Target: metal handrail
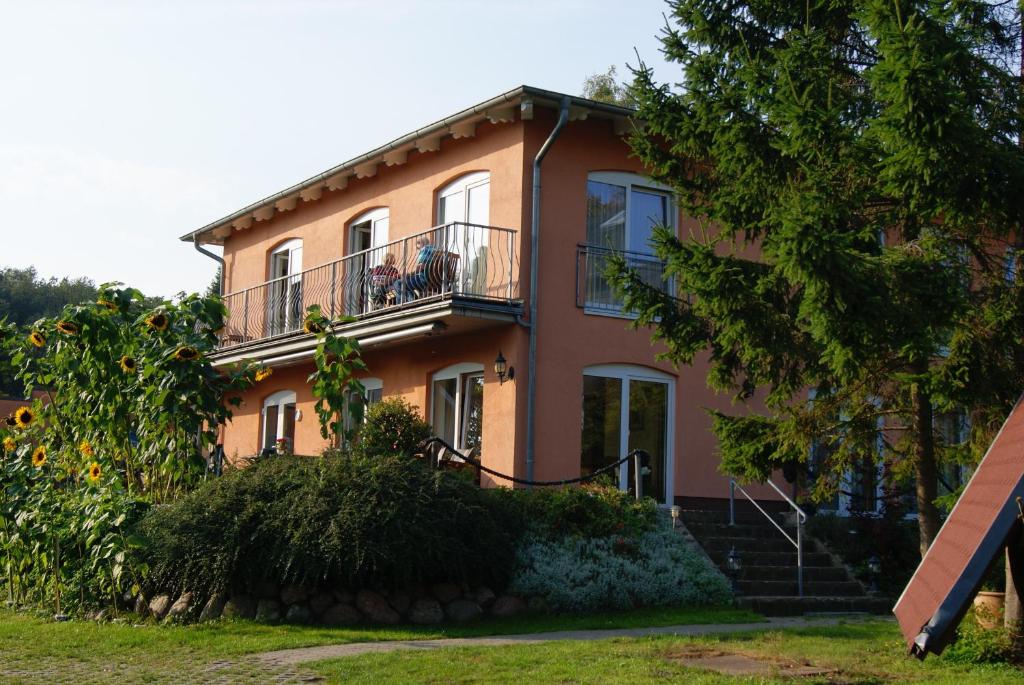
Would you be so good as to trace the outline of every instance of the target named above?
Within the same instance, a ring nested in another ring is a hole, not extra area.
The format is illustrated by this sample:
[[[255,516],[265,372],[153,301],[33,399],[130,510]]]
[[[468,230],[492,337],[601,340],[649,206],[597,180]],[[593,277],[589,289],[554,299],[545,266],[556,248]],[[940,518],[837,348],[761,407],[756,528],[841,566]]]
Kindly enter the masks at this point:
[[[763,508],[757,502],[735,479],[730,479],[730,493],[729,504],[730,526],[735,526],[735,493],[736,489],[754,505],[757,510],[769,520],[797,550],[797,572],[798,596],[803,598],[803,539],[802,528],[807,519],[807,514],[788,496],[770,480],[765,481],[796,513],[797,525],[796,540]]]
[[[451,222],[434,228],[348,255],[330,262],[226,294],[223,298],[228,314],[220,341],[221,348],[301,331],[306,310],[312,305],[319,305],[323,314],[334,321],[417,307],[422,304],[456,297],[503,304],[517,304],[518,281],[515,230],[461,222]],[[425,254],[416,243],[424,236],[434,248]]]

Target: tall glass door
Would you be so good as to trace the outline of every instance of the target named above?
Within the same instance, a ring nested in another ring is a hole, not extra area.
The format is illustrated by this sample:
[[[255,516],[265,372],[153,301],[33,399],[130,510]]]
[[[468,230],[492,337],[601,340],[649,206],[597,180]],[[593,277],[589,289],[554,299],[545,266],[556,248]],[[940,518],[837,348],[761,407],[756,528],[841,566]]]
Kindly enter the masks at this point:
[[[643,370],[609,366],[586,370],[583,380],[581,475],[587,475],[614,463],[633,450],[642,449],[651,457],[641,481],[642,493],[664,503],[670,495],[669,479],[672,430],[672,379],[646,376]],[[612,475],[622,490],[634,491],[634,476],[632,462],[625,462]]]

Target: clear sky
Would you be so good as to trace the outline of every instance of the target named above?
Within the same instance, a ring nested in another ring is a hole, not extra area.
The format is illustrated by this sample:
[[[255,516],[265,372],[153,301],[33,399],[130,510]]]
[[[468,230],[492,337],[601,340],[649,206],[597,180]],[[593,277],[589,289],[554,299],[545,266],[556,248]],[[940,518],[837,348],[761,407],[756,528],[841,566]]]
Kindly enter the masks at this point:
[[[205,289],[216,265],[177,237],[261,198],[431,122],[524,83],[577,95],[586,76],[616,64],[621,77],[636,60],[634,47],[662,80],[676,80],[677,72],[663,62],[656,37],[663,25],[663,0],[492,0],[373,1],[339,0],[178,0],[174,2],[0,1],[0,266],[36,267],[43,276],[88,276],[98,283],[117,279],[153,295]]]

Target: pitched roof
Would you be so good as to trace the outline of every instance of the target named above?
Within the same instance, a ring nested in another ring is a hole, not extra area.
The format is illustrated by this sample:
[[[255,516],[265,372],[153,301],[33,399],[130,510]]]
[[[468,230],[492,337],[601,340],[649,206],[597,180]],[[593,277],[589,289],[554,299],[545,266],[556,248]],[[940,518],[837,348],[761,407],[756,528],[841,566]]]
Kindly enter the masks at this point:
[[[368,152],[324,171],[182,236],[181,241],[220,245],[233,230],[244,230],[256,222],[268,220],[276,213],[293,210],[300,199],[305,202],[319,200],[324,190],[340,190],[346,186],[350,177],[363,178],[375,175],[377,167],[381,162],[388,166],[404,163],[409,152],[416,150],[422,153],[440,150],[440,139],[447,136],[455,138],[473,137],[477,123],[488,121],[495,124],[514,121],[517,109],[522,120],[532,119],[535,106],[558,108],[563,98],[570,97],[570,119],[584,119],[591,115],[611,119],[619,133],[627,133],[635,110],[611,104],[523,85],[409,133]]]

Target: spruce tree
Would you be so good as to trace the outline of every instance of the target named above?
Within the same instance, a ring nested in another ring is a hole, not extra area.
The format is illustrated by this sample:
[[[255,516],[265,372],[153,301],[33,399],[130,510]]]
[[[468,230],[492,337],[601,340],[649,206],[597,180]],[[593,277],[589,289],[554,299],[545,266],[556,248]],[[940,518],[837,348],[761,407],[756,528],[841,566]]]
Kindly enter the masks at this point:
[[[683,70],[677,85],[659,83],[641,63],[631,89],[644,125],[631,142],[656,179],[673,187],[689,224],[677,235],[662,227],[653,240],[671,288],[653,289],[617,262],[611,274],[626,303],[667,347],[666,358],[683,365],[709,359],[708,385],[732,392],[741,406],[756,396],[758,404],[712,414],[724,472],[760,481],[782,466],[802,465],[815,498],[825,499],[844,486],[843,474],[880,465],[890,488],[914,482],[922,553],[939,531],[938,484],[944,463],[977,461],[1024,386],[1024,279],[1013,278],[1022,217],[1021,85],[1014,68],[1020,29],[1015,5],[965,1],[864,0],[752,1],[675,0],[662,39],[664,56]],[[935,417],[959,409],[969,416],[970,436],[963,446],[944,442]],[[813,445],[825,445],[820,464],[808,464]]]

